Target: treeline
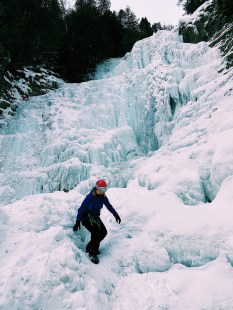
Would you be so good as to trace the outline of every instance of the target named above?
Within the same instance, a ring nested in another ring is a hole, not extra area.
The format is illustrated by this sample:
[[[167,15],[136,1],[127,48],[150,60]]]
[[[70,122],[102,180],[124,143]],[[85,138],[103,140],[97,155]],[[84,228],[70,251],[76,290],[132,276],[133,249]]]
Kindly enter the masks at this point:
[[[2,79],[4,75],[7,71],[11,72],[23,66],[46,64],[47,67],[58,73],[66,80],[72,82],[78,82],[88,79],[88,75],[93,71],[98,63],[107,58],[123,56],[126,52],[130,51],[134,43],[138,40],[150,36],[159,29],[171,27],[167,26],[162,27],[160,23],[150,24],[145,16],[139,21],[133,12],[129,7],[118,12],[113,12],[109,9],[111,5],[110,0],[77,0],[73,9],[66,10],[65,5],[65,0],[0,0],[0,78]]]

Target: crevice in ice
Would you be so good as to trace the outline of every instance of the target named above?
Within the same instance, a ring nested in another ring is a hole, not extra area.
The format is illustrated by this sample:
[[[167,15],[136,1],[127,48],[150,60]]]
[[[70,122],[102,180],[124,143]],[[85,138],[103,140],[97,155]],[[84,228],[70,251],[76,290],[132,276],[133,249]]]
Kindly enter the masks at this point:
[[[203,181],[203,190],[205,199],[204,203],[211,203],[213,201],[210,197],[208,193],[205,185]]]
[[[227,254],[226,252],[226,257],[228,262],[229,262],[232,267],[233,267],[233,256],[232,252],[233,248],[231,247],[228,252]]]
[[[169,99],[169,104],[171,109],[171,113],[173,117],[175,112],[176,107],[176,103],[174,99],[170,96]]]

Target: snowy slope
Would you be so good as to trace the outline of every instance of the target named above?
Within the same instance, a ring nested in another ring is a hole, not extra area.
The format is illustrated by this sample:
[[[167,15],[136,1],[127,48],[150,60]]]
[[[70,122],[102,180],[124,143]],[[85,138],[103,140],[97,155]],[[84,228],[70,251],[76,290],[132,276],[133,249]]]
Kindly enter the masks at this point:
[[[218,49],[210,49],[206,43],[184,44],[176,33],[162,31],[151,37],[136,43],[132,51],[123,58],[110,60],[99,66],[93,80],[79,84],[64,84],[57,90],[21,103],[17,112],[0,131],[1,154],[0,189],[1,200],[0,219],[1,226],[0,243],[0,309],[180,309],[233,309],[233,271],[232,204],[233,166],[232,70],[226,70]],[[102,245],[99,266],[91,264],[83,251],[90,235],[83,229],[74,235],[72,228],[78,208],[84,196],[100,176],[106,178],[110,185],[108,197],[123,219],[119,226],[105,209],[102,216],[109,232]]]

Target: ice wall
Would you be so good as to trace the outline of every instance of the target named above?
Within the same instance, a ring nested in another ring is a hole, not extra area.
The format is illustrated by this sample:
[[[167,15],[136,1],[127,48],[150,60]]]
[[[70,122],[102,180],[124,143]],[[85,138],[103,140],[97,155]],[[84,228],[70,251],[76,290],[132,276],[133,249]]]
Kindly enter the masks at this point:
[[[110,60],[99,66],[93,80],[85,83],[77,84],[64,84],[57,90],[43,96],[33,97],[27,102],[20,102],[19,108],[14,116],[10,118],[0,132],[1,156],[0,194],[2,203],[8,203],[30,194],[60,190],[68,191],[78,185],[77,190],[85,193],[96,178],[103,177],[108,179],[111,186],[126,186],[129,180],[136,178],[140,185],[153,189],[161,185],[168,184],[168,167],[172,166],[171,170],[175,179],[181,164],[175,166],[173,154],[178,153],[190,146],[198,146],[203,136],[203,144],[207,136],[201,134],[206,132],[207,115],[218,101],[213,95],[216,85],[219,89],[228,80],[219,73],[223,68],[222,60],[217,50],[208,48],[207,43],[191,44],[184,44],[179,36],[172,32],[161,31],[151,37],[136,43],[132,51],[123,58]],[[210,186],[209,182],[210,176],[203,167],[201,176],[196,161],[193,168],[189,165],[187,170],[193,172],[188,174],[196,186],[195,202],[204,200],[208,188],[204,191],[200,178],[206,178],[206,187]],[[191,200],[177,190],[177,195],[189,204]],[[151,163],[151,156],[162,156]],[[160,165],[165,174],[158,174]],[[189,180],[182,183],[190,187]],[[182,181],[186,176],[179,176]],[[200,126],[199,119],[203,121]],[[183,161],[182,156],[179,162]]]

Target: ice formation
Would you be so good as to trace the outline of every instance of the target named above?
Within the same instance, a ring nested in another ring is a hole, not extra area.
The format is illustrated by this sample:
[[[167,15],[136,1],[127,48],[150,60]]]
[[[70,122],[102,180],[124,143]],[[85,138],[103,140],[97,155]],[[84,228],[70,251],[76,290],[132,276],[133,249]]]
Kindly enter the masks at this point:
[[[223,180],[229,173],[222,171],[221,179],[216,179],[215,168],[210,163],[215,155],[215,165],[218,165],[216,155],[208,142],[205,167],[197,162],[200,155],[192,154],[192,148],[205,144],[210,135],[210,126],[214,126],[214,121],[219,114],[216,106],[221,106],[221,100],[226,101],[228,97],[223,97],[223,91],[227,92],[230,87],[231,73],[219,74],[223,67],[222,61],[217,50],[211,49],[203,42],[196,45],[184,44],[176,33],[162,31],[156,35],[135,44],[133,50],[122,59],[113,59],[99,66],[93,81],[79,84],[65,84],[58,90],[42,96],[34,97],[27,102],[21,103],[17,112],[1,131],[1,156],[2,160],[1,179],[1,190],[2,202],[7,203],[31,194],[73,189],[77,184],[84,194],[93,179],[100,176],[108,178],[112,186],[126,186],[133,174],[135,162],[131,160],[143,155],[143,170],[147,161],[153,171],[145,176],[141,172],[138,177],[140,184],[152,189],[163,183],[164,173],[158,173],[160,158],[152,168],[149,156],[162,157],[162,161],[167,161],[162,169],[171,169],[170,175],[177,179],[177,171],[180,167],[169,162],[171,152],[182,159],[192,161],[192,165],[187,164],[186,173],[181,169],[176,193],[191,204],[209,199],[213,199]],[[185,187],[188,192],[190,185],[193,189],[193,193],[179,193],[179,186]],[[190,156],[196,158],[186,159]],[[164,156],[164,151],[169,156]]]

